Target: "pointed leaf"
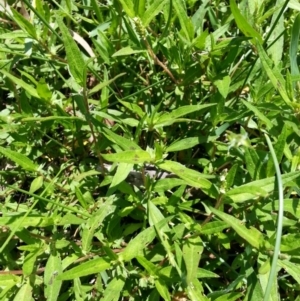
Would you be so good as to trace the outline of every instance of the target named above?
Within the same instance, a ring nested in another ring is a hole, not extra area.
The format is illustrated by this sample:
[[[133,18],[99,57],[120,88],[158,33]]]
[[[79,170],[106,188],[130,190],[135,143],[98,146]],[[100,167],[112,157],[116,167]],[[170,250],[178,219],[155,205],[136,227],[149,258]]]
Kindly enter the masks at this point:
[[[250,227],[250,229],[247,228],[241,221],[230,215],[215,209],[215,208],[210,207],[211,212],[216,215],[224,221],[234,229],[239,236],[245,240],[251,245],[257,249],[259,250],[264,246],[266,242],[264,237],[262,233],[254,227]]]
[[[138,164],[152,161],[150,154],[146,151],[140,150],[136,150],[132,151],[125,151],[113,154],[102,154],[103,158],[108,161],[113,162],[117,162],[134,164]]]
[[[63,22],[61,18],[57,18],[57,22],[62,33],[62,37],[66,52],[66,54],[68,62],[69,69],[71,74],[77,83],[82,86],[84,85],[84,77],[85,63],[82,55],[81,52],[78,47],[71,35],[68,29]]]
[[[145,13],[143,14],[142,19],[143,24],[145,27],[149,25],[153,18],[162,10],[163,6],[169,2],[169,0],[156,0],[151,3],[151,4],[147,9]]]
[[[122,290],[124,286],[125,282],[124,278],[114,277],[108,284],[106,288],[103,293],[103,298],[101,298],[101,301],[118,301]]]
[[[37,171],[38,169],[38,165],[37,165],[30,160],[29,158],[24,155],[14,151],[0,147],[0,153],[1,153],[5,156],[19,165],[24,169],[30,171]]]
[[[248,22],[240,12],[235,1],[236,0],[230,0],[230,5],[231,11],[233,15],[237,25],[239,29],[243,32],[245,36],[255,38],[257,38],[260,43],[263,43],[261,35],[254,29],[251,26]]]
[[[98,273],[107,269],[110,267],[110,261],[109,259],[105,257],[101,257],[101,258],[94,259],[84,263],[79,264],[79,266],[77,266],[57,276],[58,281],[59,280],[71,280],[76,278],[85,276]]]

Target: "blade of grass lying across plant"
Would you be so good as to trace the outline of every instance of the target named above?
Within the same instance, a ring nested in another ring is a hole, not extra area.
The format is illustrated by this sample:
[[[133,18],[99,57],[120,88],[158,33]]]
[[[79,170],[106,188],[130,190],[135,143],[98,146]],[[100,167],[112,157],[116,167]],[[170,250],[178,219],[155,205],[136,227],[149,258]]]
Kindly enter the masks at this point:
[[[57,276],[57,280],[71,280],[80,277],[96,274],[107,269],[111,267],[111,262],[109,258],[105,257],[101,257],[99,258],[93,259],[87,262],[81,264],[69,270],[68,270]]]
[[[71,35],[68,29],[65,25],[60,17],[57,17],[57,22],[62,33],[62,37],[66,52],[66,54],[68,62],[69,69],[71,74],[77,83],[82,86],[84,85],[84,71],[86,67],[85,64],[82,54],[74,40]]]
[[[292,107],[291,101],[289,98],[285,88],[285,81],[279,70],[275,67],[274,66],[272,70],[272,63],[260,43],[257,43],[257,48],[260,59],[263,66],[271,82],[274,87],[279,93],[286,104]]]
[[[293,76],[297,76],[300,74],[299,71],[298,63],[297,59],[298,51],[299,40],[300,28],[300,14],[298,14],[295,19],[292,27],[291,34],[291,39],[290,43],[289,54],[291,70],[291,75]],[[293,85],[295,88],[295,83]]]
[[[283,189],[282,177],[276,154],[273,147],[269,136],[265,133],[265,137],[270,150],[276,171],[276,175],[278,183],[278,190],[279,204],[278,217],[276,229],[276,239],[271,269],[269,276],[268,282],[265,293],[264,301],[270,300],[270,296],[273,283],[275,281],[277,272],[277,267],[278,257],[280,253],[280,247],[282,234],[283,222],[284,205],[283,200],[284,196]]]
[[[257,38],[260,43],[264,42],[263,41],[261,35],[254,29],[252,27],[247,21],[244,17],[240,12],[235,1],[236,0],[230,0],[230,5],[231,11],[235,19],[237,25],[239,29],[243,32],[245,36],[255,38]]]
[[[253,227],[247,228],[241,221],[230,215],[211,207],[208,208],[212,211],[213,215],[214,214],[220,218],[234,229],[238,235],[258,250],[263,250],[261,249],[266,247],[270,248],[270,244],[266,241],[264,236],[263,235],[260,231]]]
[[[250,200],[257,197],[261,194],[266,197],[266,193],[270,193],[274,190],[275,186],[275,177],[271,177],[265,179],[259,180],[252,182],[246,184],[232,189],[228,191],[225,195],[227,197],[234,202],[242,202]],[[300,176],[300,171],[295,171],[282,175],[282,185],[286,184],[296,179]]]
[[[4,155],[6,157],[22,167],[24,169],[28,171],[36,172],[38,170],[39,166],[37,165],[24,155],[15,151],[9,150],[11,149],[6,149],[0,146],[0,153]]]

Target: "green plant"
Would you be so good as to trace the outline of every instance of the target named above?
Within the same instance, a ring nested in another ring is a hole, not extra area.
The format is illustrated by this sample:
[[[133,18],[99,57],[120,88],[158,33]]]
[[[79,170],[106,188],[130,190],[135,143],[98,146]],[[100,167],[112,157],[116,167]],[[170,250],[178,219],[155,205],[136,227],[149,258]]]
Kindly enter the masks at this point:
[[[69,0],[61,1],[25,0],[6,3],[0,11],[2,22],[0,28],[0,94],[2,100],[0,110],[1,197],[0,300],[213,300],[298,300],[299,279],[299,177],[299,71],[297,58],[299,34],[299,4],[295,1],[241,1],[149,0],[79,1]]]

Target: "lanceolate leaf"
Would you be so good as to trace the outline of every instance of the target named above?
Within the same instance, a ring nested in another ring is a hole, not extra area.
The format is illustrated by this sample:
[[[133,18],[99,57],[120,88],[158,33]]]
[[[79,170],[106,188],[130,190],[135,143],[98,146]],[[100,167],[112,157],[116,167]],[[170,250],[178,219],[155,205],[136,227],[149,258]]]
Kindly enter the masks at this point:
[[[252,227],[248,229],[243,223],[243,222],[230,215],[220,211],[211,207],[210,206],[210,210],[234,229],[239,236],[240,236],[247,242],[254,247],[259,250],[265,246],[265,239],[263,235],[260,231],[253,227]]]
[[[112,278],[112,279],[108,284],[104,292],[103,293],[103,298],[101,298],[101,301],[118,301],[120,295],[125,283],[125,281],[123,278],[115,277],[116,278]]]
[[[58,281],[59,280],[71,280],[76,278],[85,276],[98,273],[107,269],[110,267],[110,261],[109,259],[105,257],[101,257],[101,258],[94,259],[87,262],[83,263],[57,276]]]
[[[235,202],[242,202],[253,199],[259,196],[265,196],[273,191],[275,186],[275,177],[271,177],[265,179],[259,180],[252,182],[246,184],[232,189],[225,194],[230,199]],[[283,185],[288,183],[288,182],[292,181],[300,176],[300,172],[298,171],[282,174],[282,181]]]
[[[125,151],[113,154],[104,154],[102,155],[105,160],[112,162],[116,162],[127,163],[136,164],[148,162],[151,162],[151,157],[149,153],[145,151],[141,150],[137,150],[133,151]]]
[[[164,5],[168,3],[170,1],[168,0],[156,0],[152,2],[152,4],[147,9],[143,16],[142,17],[142,21],[144,26],[148,26],[152,19],[160,12]]]
[[[1,153],[5,156],[19,165],[24,169],[28,171],[36,171],[38,170],[38,166],[27,157],[26,156],[15,151],[9,150],[11,149],[6,149],[2,147],[0,147],[0,153]]]
[[[236,0],[230,0],[230,5],[231,11],[235,19],[237,25],[239,29],[243,32],[245,36],[255,38],[257,38],[260,43],[262,43],[262,38],[258,32],[254,29],[251,26],[248,22],[240,12],[235,1]]]
[[[68,29],[63,22],[61,18],[57,18],[57,22],[62,33],[62,37],[64,44],[66,52],[69,67],[71,75],[73,76],[75,80],[79,85],[83,86],[84,82],[84,77],[85,63],[81,53],[77,45],[71,35]]]
[[[9,78],[12,82],[21,87],[32,96],[38,98],[38,99],[40,98],[38,93],[37,93],[36,89],[22,80],[12,75],[5,70],[4,69],[0,69],[0,72]]]

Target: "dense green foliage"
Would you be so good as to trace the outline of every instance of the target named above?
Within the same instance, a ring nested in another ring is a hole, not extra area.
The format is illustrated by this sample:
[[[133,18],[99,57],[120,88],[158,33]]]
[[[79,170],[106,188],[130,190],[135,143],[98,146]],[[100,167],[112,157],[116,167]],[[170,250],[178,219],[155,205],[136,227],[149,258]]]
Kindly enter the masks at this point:
[[[244,0],[239,3],[234,1],[160,0],[65,0],[1,1],[0,50],[0,141],[1,167],[0,174],[1,194],[0,239],[0,300],[103,300],[108,301],[127,300],[172,301],[299,300],[300,278],[300,236],[299,231],[300,205],[300,153],[298,44],[300,29],[299,1]]]

